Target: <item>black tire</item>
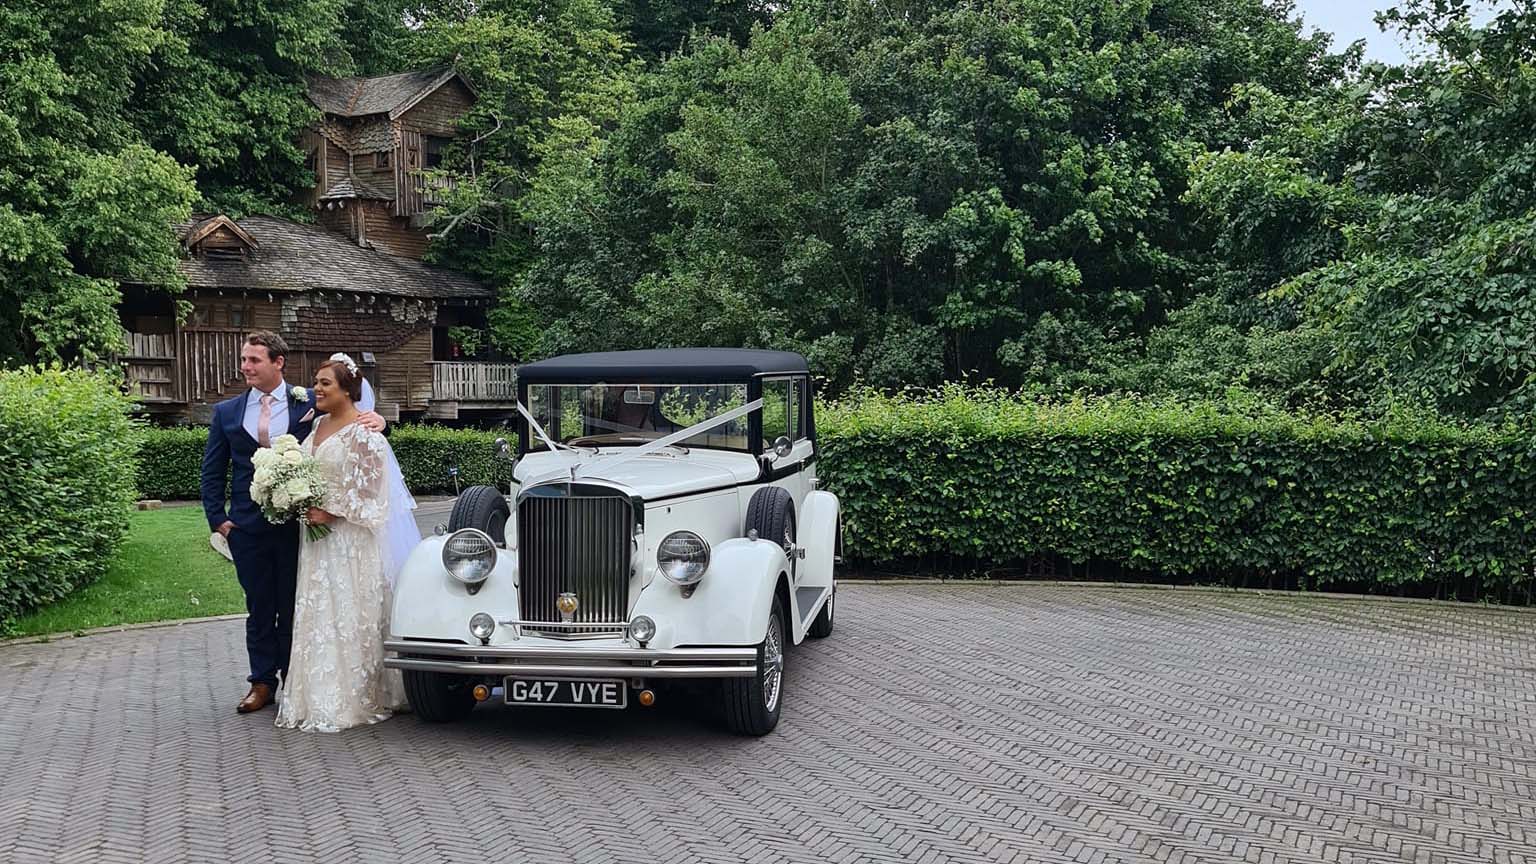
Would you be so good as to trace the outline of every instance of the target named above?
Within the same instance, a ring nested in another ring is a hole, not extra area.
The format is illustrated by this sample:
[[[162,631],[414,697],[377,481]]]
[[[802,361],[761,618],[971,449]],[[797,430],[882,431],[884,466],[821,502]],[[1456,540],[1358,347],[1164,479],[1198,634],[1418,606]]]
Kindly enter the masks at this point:
[[[758,645],[756,674],[750,677],[727,678],[723,680],[724,716],[727,728],[735,734],[754,736],[766,735],[774,729],[781,715],[784,692],[784,654],[788,644],[788,634],[781,597],[777,591],[771,608],[767,632],[763,641]],[[769,659],[776,650],[778,656],[777,669],[772,669]]]
[[[796,535],[796,521],[793,499],[788,490],[775,486],[767,486],[756,491],[750,500],[745,519],[744,533],[755,529],[760,540],[770,540],[786,548],[793,543]]]
[[[816,638],[825,638],[833,633],[834,625],[835,606],[836,594],[836,583],[834,579],[831,595],[807,630],[807,635]]]
[[[405,670],[402,677],[407,698],[414,713],[426,722],[445,723],[459,721],[468,716],[476,704],[472,691],[473,682],[469,677],[427,671]]]
[[[481,485],[467,488],[456,500],[447,526],[450,532],[471,528],[485,532],[497,545],[505,546],[505,528],[510,515],[510,508],[504,495],[496,487]]]

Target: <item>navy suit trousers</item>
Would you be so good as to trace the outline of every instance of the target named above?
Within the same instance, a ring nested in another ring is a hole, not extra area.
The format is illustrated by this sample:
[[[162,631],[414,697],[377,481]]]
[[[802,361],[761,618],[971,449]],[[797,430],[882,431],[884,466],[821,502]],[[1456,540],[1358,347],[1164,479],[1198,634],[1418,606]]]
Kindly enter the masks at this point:
[[[291,650],[300,534],[297,522],[254,533],[237,528],[230,531],[228,539],[238,578],[245,595],[248,614],[246,622],[246,643],[251,670],[247,681],[264,683],[276,687],[278,673],[286,674]]]

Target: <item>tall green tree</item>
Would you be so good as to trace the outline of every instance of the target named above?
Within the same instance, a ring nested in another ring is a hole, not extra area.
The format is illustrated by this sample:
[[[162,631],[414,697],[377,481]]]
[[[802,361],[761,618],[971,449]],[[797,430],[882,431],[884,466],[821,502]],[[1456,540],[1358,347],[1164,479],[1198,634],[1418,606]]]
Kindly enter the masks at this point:
[[[682,52],[693,37],[723,36],[738,44],[745,44],[754,25],[767,25],[771,21],[774,4],[761,0],[617,0],[615,7],[619,25],[625,29],[628,37],[641,57],[651,60]]]
[[[962,376],[1067,384],[1116,341],[1143,333],[1187,300],[1208,269],[1209,234],[1187,219],[1188,157],[1212,145],[1242,145],[1246,131],[1223,110],[1233,86],[1252,82],[1298,97],[1335,79],[1351,61],[1328,52],[1326,37],[1303,38],[1285,10],[1254,0],[979,0],[957,3],[810,3],[793,7],[742,47],[720,37],[698,43],[643,77],[637,99],[591,161],[592,182],[562,186],[533,205],[541,254],[522,282],[525,302],[549,315],[541,350],[701,341],[798,347],[835,379],[909,384]]]
[[[1530,46],[1536,43],[1536,8],[1518,3],[1481,28],[1472,26],[1467,3],[1456,0],[1415,0],[1382,15],[1382,23],[1422,37],[1436,49],[1426,60],[1403,67],[1369,66],[1359,80],[1307,99],[1256,95],[1256,143],[1248,153],[1217,152],[1199,159],[1191,197],[1220,229],[1221,249],[1242,263],[1256,294],[1271,308],[1295,310],[1294,332],[1306,339],[1324,339],[1334,350],[1318,374],[1334,401],[1374,408],[1405,400],[1468,416],[1527,414],[1536,404],[1536,145],[1529,132],[1536,124],[1536,74],[1530,62]]]
[[[452,61],[473,82],[480,94],[441,173],[453,183],[429,227],[437,241],[433,252],[441,261],[475,272],[504,290],[502,305],[491,314],[498,347],[516,356],[528,357],[539,342],[539,322],[512,290],[536,254],[526,216],[536,178],[550,159],[561,160],[560,172],[579,173],[608,127],[632,95],[632,80],[638,66],[620,32],[611,7],[600,0],[493,0],[471,4],[448,2],[421,5],[414,12],[418,28],[403,45],[407,62],[419,66]]]
[[[20,0],[0,6],[0,360],[93,361],[118,347],[120,338],[115,309],[119,278],[170,286],[178,284],[177,247],[169,226],[186,217],[196,194],[189,171],[146,144],[129,119],[133,77],[172,36],[164,29],[162,0],[126,0],[110,4],[80,4],[51,0]]]

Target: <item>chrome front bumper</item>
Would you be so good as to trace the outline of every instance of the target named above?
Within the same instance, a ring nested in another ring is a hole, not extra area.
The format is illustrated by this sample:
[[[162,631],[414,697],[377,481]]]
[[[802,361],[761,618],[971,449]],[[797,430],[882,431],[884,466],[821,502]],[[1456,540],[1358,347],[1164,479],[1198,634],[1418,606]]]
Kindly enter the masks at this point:
[[[398,656],[386,656],[387,668],[492,677],[515,676],[530,677],[625,678],[703,678],[748,677],[756,674],[757,647],[683,648],[658,650],[627,647],[561,646],[476,646],[452,643],[388,640],[384,648]]]

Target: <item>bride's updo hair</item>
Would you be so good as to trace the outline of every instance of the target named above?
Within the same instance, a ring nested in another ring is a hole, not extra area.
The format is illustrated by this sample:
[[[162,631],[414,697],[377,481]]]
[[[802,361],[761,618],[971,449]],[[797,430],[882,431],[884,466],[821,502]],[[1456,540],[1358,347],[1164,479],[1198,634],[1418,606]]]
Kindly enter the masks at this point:
[[[332,358],[320,363],[316,370],[330,368],[338,385],[348,396],[353,403],[360,402],[362,395],[362,378],[360,374],[354,374],[344,360]]]

